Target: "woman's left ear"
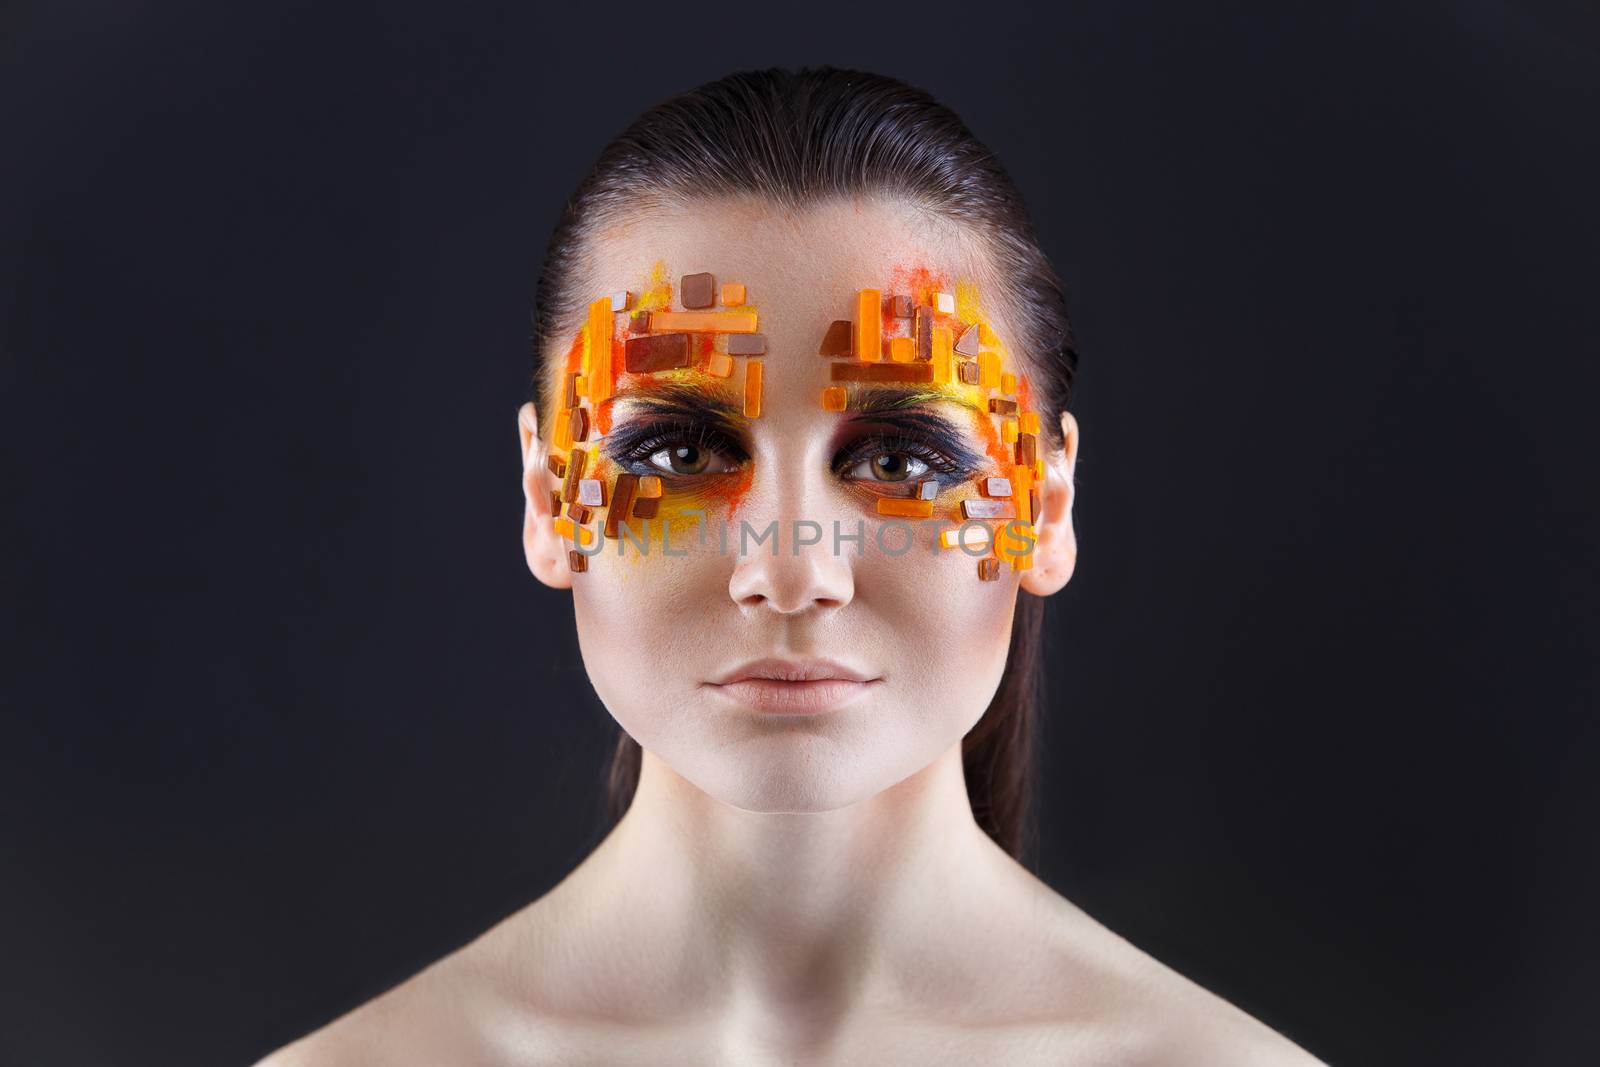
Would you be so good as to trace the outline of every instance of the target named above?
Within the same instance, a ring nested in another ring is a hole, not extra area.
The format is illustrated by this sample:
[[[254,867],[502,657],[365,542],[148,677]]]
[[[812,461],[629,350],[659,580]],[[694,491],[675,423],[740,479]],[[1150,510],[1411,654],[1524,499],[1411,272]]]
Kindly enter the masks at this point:
[[[1020,588],[1039,597],[1054,594],[1068,582],[1075,567],[1077,548],[1071,510],[1075,494],[1074,473],[1081,432],[1073,415],[1064,411],[1061,416],[1063,447],[1046,455],[1045,481],[1039,487],[1040,500],[1039,515],[1035,517],[1035,541],[1032,567],[1021,572]]]

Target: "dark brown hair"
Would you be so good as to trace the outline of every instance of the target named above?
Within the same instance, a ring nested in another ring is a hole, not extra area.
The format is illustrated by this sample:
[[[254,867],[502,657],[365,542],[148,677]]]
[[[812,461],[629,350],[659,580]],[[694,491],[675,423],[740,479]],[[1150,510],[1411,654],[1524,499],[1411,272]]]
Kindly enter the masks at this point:
[[[1001,165],[954,113],[925,92],[886,76],[822,66],[794,71],[779,69],[735,73],[673,97],[645,112],[606,148],[566,206],[552,237],[537,285],[533,340],[541,361],[569,335],[589,295],[574,290],[588,240],[608,223],[648,209],[652,202],[683,202],[749,195],[764,197],[786,208],[865,193],[901,198],[978,235],[991,260],[1018,336],[1007,340],[1025,357],[1045,444],[1061,449],[1060,413],[1067,407],[1078,361],[1061,284],[1040,248],[1020,194]],[[986,713],[962,741],[965,777],[975,819],[1002,848],[1020,860],[1033,843],[1031,805],[1042,676],[1043,601],[1019,592],[1006,670]],[[639,745],[620,728],[607,773],[607,818],[613,826],[633,800],[642,756]],[[532,399],[544,425],[547,374],[535,372]]]

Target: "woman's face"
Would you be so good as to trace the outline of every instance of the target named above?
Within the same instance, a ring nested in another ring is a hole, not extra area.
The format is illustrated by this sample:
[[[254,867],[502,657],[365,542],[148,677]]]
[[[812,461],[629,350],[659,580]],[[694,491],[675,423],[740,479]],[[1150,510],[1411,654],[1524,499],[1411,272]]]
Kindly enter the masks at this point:
[[[597,235],[583,293],[596,301],[568,349],[551,359],[552,417],[534,432],[531,405],[522,410],[529,565],[546,584],[571,588],[584,664],[605,707],[639,744],[701,790],[743,810],[830,811],[878,793],[930,764],[974,727],[995,692],[1005,664],[1018,583],[1041,595],[1059,588],[1071,573],[1070,478],[1078,434],[1068,415],[1066,452],[1018,454],[1033,423],[1028,363],[1009,341],[1005,311],[982,283],[987,266],[975,244],[891,201],[842,201],[797,212],[744,200],[663,210]],[[603,302],[625,291],[626,311]],[[966,522],[965,545],[947,543]]]

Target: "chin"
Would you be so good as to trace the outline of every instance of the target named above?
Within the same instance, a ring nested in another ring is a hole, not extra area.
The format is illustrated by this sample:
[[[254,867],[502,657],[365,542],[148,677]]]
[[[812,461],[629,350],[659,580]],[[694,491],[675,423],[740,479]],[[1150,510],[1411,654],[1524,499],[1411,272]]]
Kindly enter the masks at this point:
[[[929,765],[949,746],[934,736],[907,736],[905,730],[883,730],[885,718],[862,715],[850,725],[876,725],[870,732],[851,729],[827,716],[799,720],[782,716],[756,718],[740,723],[739,728],[698,732],[693,744],[685,744],[682,734],[657,747],[642,738],[644,746],[682,778],[707,795],[736,809],[760,813],[818,813],[843,809],[873,797]],[[952,733],[949,744],[959,739],[959,733]]]

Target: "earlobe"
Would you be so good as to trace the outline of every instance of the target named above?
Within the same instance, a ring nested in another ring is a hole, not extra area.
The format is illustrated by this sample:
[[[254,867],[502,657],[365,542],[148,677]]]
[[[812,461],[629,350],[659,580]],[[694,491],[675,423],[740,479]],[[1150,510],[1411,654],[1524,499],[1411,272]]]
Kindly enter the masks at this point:
[[[522,405],[518,413],[518,425],[522,456],[522,477],[525,506],[523,538],[526,560],[532,574],[542,583],[552,588],[562,589],[571,588],[573,579],[566,553],[567,545],[554,528],[551,495],[555,486],[552,474],[546,466],[547,449],[539,436],[534,405],[530,402]]]
[[[1077,547],[1072,518],[1072,507],[1075,497],[1074,474],[1081,432],[1073,415],[1064,411],[1061,416],[1063,447],[1047,454],[1044,480],[1040,488],[1040,513],[1036,519],[1036,541],[1033,552],[1033,566],[1021,573],[1020,588],[1032,594],[1045,597],[1059,591],[1069,580],[1075,568]]]

